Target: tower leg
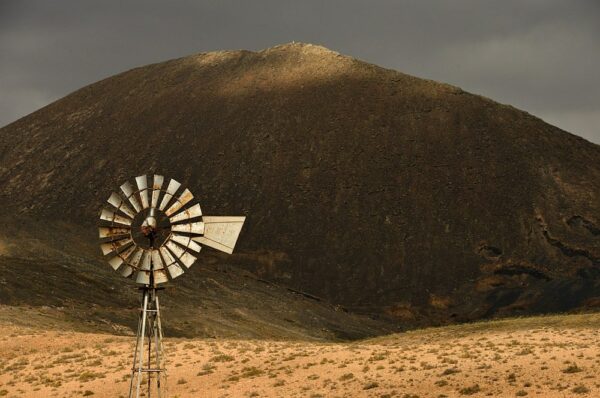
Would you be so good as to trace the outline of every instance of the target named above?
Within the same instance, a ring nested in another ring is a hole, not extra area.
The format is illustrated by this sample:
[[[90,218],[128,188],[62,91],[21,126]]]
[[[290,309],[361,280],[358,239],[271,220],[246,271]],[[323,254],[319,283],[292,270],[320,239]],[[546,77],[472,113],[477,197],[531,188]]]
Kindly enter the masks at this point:
[[[161,398],[161,380],[166,378],[166,369],[164,369],[163,361],[162,340],[162,332],[160,318],[160,313],[159,306],[158,297],[159,296],[155,295],[155,317],[153,327],[153,333],[155,344],[154,342],[155,349],[156,367],[163,371],[156,373],[157,393],[157,397]]]
[[[152,333],[153,329],[154,317],[152,313],[148,313],[148,319],[147,336],[148,340],[147,361],[147,369],[152,369]],[[153,374],[149,371],[147,374],[147,397],[151,398],[152,378]],[[149,304],[152,307],[153,299],[153,291],[150,291]]]
[[[129,398],[133,398],[133,389],[134,381],[138,374],[137,371],[136,365],[139,353],[140,342],[142,323],[142,319],[144,315],[144,311],[143,310],[145,298],[145,293],[143,294],[141,305],[142,307],[138,317],[138,324],[136,336],[136,342],[133,355],[133,359],[129,390]]]
[[[148,289],[144,289],[143,298],[142,316],[141,318],[142,324],[140,334],[139,349],[139,360],[137,370],[137,379],[136,398],[140,398],[140,388],[142,377],[143,372],[144,354],[144,339],[146,332],[146,321],[148,317],[147,306],[148,308]]]
[[[144,388],[146,390],[145,396],[149,398],[152,396],[152,392],[155,391],[158,398],[165,397],[163,389],[165,384],[160,382],[166,379],[166,373],[163,363],[164,357],[162,347],[162,332],[158,297],[156,293],[157,288],[143,287],[142,306],[141,307],[135,346],[129,392],[129,398],[139,398]],[[146,386],[142,385],[142,380],[145,373],[148,381]],[[153,381],[156,380],[155,388]]]

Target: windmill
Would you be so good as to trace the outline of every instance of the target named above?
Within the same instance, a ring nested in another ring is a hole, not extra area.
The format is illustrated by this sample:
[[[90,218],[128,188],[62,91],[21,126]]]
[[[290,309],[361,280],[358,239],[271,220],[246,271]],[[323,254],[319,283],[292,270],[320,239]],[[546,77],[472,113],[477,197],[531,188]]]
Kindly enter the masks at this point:
[[[142,292],[141,304],[129,391],[129,397],[139,398],[141,392],[146,386],[142,384],[143,375],[147,377],[146,397],[150,397],[152,389],[161,398],[161,382],[166,380],[162,342],[162,333],[159,302],[157,292],[162,289],[161,285],[181,275],[193,265],[203,245],[231,254],[245,220],[244,216],[234,217],[203,216],[200,206],[189,189],[183,189],[180,183],[173,179],[167,183],[162,175],[147,176],[135,177],[135,186],[128,181],[120,186],[120,192],[112,193],[107,201],[112,207],[101,210],[99,232],[101,250],[114,270],[120,272],[122,276],[135,280]]]

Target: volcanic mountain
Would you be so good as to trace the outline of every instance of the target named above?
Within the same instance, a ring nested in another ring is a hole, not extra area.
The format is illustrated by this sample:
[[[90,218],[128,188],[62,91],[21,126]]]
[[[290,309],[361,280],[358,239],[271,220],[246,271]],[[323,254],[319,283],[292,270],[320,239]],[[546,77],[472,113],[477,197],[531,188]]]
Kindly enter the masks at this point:
[[[600,147],[548,124],[530,114],[454,87],[375,66],[311,44],[286,44],[258,52],[224,51],[200,54],[137,68],[89,85],[5,127],[0,130],[0,177],[4,249],[2,290],[7,301],[31,303],[31,299],[6,293],[19,275],[35,271],[19,260],[27,250],[42,259],[53,247],[91,260],[80,267],[109,267],[99,265],[95,225],[101,205],[122,182],[136,175],[157,173],[179,180],[198,196],[206,214],[248,216],[234,256],[203,256],[194,267],[209,267],[208,262],[249,271],[258,278],[358,312],[412,324],[434,324],[488,317],[597,308],[600,302]],[[39,299],[49,295],[42,280],[27,286]],[[193,285],[189,294],[206,294],[200,285]],[[87,291],[94,291],[93,271],[89,273]],[[115,287],[122,282],[105,271]],[[173,295],[183,285],[176,279]]]

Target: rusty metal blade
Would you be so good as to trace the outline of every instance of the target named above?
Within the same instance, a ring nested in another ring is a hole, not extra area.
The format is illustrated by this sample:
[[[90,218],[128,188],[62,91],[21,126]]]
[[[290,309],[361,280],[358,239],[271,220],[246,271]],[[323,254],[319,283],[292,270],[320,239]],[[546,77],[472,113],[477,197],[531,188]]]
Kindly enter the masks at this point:
[[[185,272],[184,271],[179,264],[175,263],[174,263],[167,267],[167,269],[171,278],[172,279],[173,279],[183,274]]]
[[[103,243],[101,244],[100,245],[101,250],[103,254],[103,255],[107,255],[113,252],[113,247],[111,243]]]
[[[125,182],[120,188],[134,208],[136,212],[138,212],[142,209],[139,202],[136,197],[135,193],[135,189],[132,184],[128,183],[130,182]]]
[[[138,186],[140,198],[141,200],[143,210],[149,207],[147,179],[146,175],[142,175],[135,178],[137,186]]]
[[[190,253],[186,251],[180,258],[180,261],[188,268],[190,268],[196,260],[196,257]]]
[[[175,258],[174,258],[168,250],[163,246],[159,249],[166,266],[168,266],[176,262]]]
[[[168,282],[167,272],[163,269],[158,269],[160,270],[154,270],[153,275],[153,279],[155,284],[160,284]]]
[[[125,261],[129,260],[128,259],[135,250],[138,247],[134,244],[132,245],[126,249],[118,253],[119,257],[120,257]]]
[[[118,210],[125,214],[129,217],[133,219],[135,217],[135,213],[131,210],[123,200],[119,194],[113,192],[107,201],[107,202],[113,206]]]
[[[144,251],[142,248],[136,247],[135,251],[128,260],[128,264],[136,269],[139,268],[139,264],[141,260]]]
[[[150,282],[150,271],[141,270],[137,272],[136,279],[136,283],[141,284],[148,285]]]
[[[107,202],[117,209],[120,207],[123,202],[123,201],[120,195],[114,192],[112,192]]]
[[[127,218],[117,214],[115,211],[108,209],[102,209],[102,211],[100,217],[103,220],[108,221],[119,224],[128,226],[131,225],[131,220]]]
[[[202,212],[199,204],[195,204],[195,205],[171,217],[170,218],[170,223],[174,223],[185,220],[202,216]]]
[[[127,278],[131,276],[132,275],[134,270],[131,266],[127,265],[126,265],[122,268],[121,273],[121,275]]]
[[[125,183],[120,186],[121,191],[123,192],[126,198],[129,198],[135,191],[135,190],[132,184],[128,181],[125,182]]]
[[[113,219],[113,222],[118,224],[125,225],[131,225],[131,220],[128,219],[117,214],[116,213]]]
[[[175,180],[171,179],[168,186],[166,191],[167,191],[164,196],[159,207],[160,210],[164,210],[174,195],[181,184]]]
[[[133,240],[128,236],[125,237],[120,239],[117,239],[110,242],[113,246],[115,251],[118,251],[123,248],[130,245],[131,244],[133,244]]]
[[[144,250],[141,261],[140,269],[143,270],[150,270],[151,264],[151,255],[149,250]]]
[[[181,224],[173,225],[170,229],[175,232],[180,232],[194,234],[203,234],[204,232],[205,227],[203,222],[193,222],[195,223]]]
[[[116,256],[112,258],[108,261],[108,262],[114,270],[117,270],[122,263],[123,265],[123,260],[120,256]]]
[[[181,185],[182,184],[173,179],[171,179],[167,188],[167,192],[172,195],[174,195]]]
[[[159,250],[152,250],[151,254],[152,262],[152,268],[155,270],[159,270],[164,268],[164,264],[160,255],[160,254]]]
[[[165,245],[173,255],[176,259],[178,259],[185,253],[184,249],[179,246],[170,240],[168,241],[167,241]]]
[[[139,191],[145,190],[148,188],[147,183],[147,179],[146,175],[142,175],[135,178],[137,186]]]
[[[123,235],[127,235],[131,232],[129,228],[121,227],[99,227],[99,238],[103,239],[104,238],[108,238],[119,237]]]
[[[163,210],[170,201],[173,196],[171,194],[167,193],[165,193],[159,207],[160,210]]]
[[[172,233],[169,239],[174,241],[182,246],[192,250],[196,252],[198,252],[201,250],[201,246],[190,238],[189,236],[181,235],[174,233]]]
[[[193,195],[190,190],[186,188],[182,194],[178,197],[175,203],[165,212],[167,216],[171,216],[188,203],[193,199]]]
[[[160,197],[160,194],[164,180],[164,177],[161,175],[154,175],[153,180],[152,192],[151,207],[156,208],[158,205],[158,201]]]
[[[109,254],[113,252],[117,252],[121,249],[128,246],[133,243],[132,239],[128,237],[119,240],[111,241],[112,242],[102,243],[100,246],[103,253],[105,255]]]

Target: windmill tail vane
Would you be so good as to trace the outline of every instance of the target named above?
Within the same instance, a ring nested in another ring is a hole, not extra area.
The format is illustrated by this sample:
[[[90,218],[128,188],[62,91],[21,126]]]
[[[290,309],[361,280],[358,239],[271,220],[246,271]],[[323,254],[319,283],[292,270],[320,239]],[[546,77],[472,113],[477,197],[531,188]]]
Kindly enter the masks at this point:
[[[104,256],[115,271],[141,285],[142,297],[130,385],[129,396],[138,398],[146,386],[145,398],[155,393],[158,398],[165,397],[164,382],[166,378],[162,345],[162,329],[157,291],[161,289],[160,285],[184,274],[195,263],[203,245],[227,253],[232,253],[245,220],[245,216],[204,216],[200,206],[189,189],[181,187],[180,183],[173,179],[166,184],[162,175],[142,176],[135,177],[135,185],[127,181],[120,186],[120,191],[111,194],[107,201],[111,206],[101,209],[99,231],[100,247]]]

